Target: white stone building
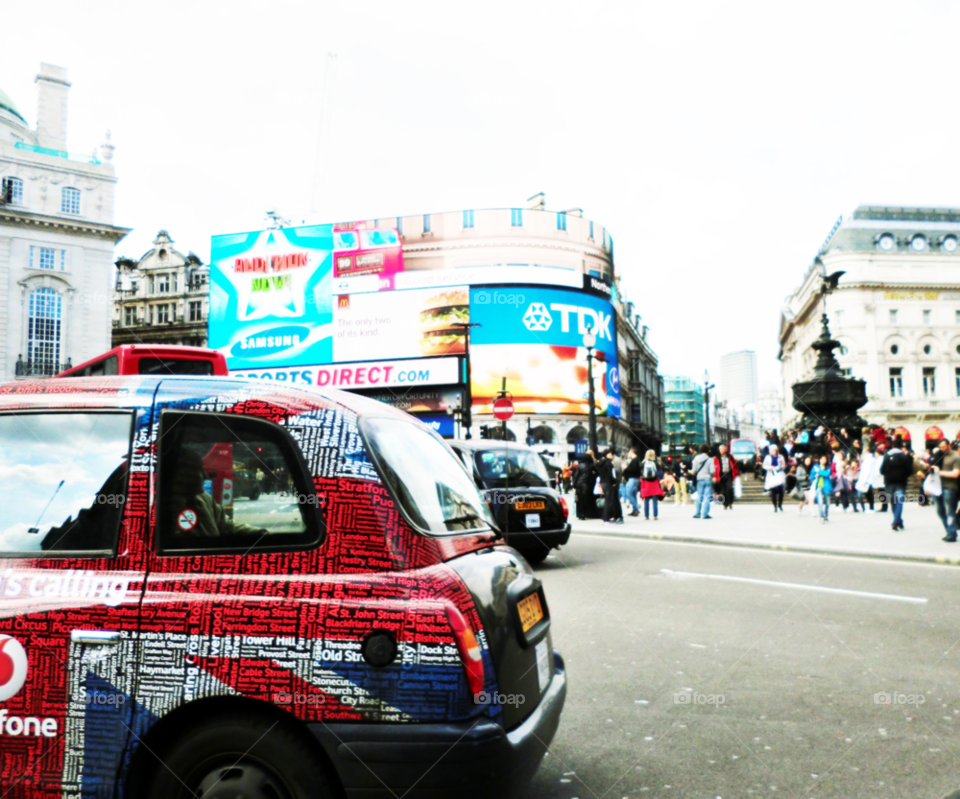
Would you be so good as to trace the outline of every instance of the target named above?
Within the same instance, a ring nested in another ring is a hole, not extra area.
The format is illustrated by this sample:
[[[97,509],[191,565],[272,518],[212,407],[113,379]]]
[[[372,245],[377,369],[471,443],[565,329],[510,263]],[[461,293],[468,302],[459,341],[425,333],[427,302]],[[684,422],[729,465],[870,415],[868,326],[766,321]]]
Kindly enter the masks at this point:
[[[209,268],[192,252],[185,255],[173,248],[173,242],[166,230],[160,230],[153,247],[137,260],[123,258],[117,259],[117,278],[113,317],[113,345],[142,343],[206,346],[209,299]]]
[[[110,348],[114,245],[129,231],[113,224],[116,176],[111,161],[113,150],[109,140],[90,156],[76,156],[67,151],[67,99],[70,86],[65,69],[42,63],[37,77],[38,109],[36,129],[31,128],[12,100],[0,89],[0,380],[20,376],[53,374],[71,363],[76,364]]]
[[[821,251],[824,269],[811,264],[800,287],[786,301],[782,312],[780,338],[783,387],[782,393],[785,424],[798,415],[792,406],[792,384],[810,374],[817,354],[809,347],[819,335],[823,303],[816,299],[823,273],[845,272],[827,302],[831,333],[842,344],[837,356],[843,370],[867,381],[868,404],[859,413],[869,422],[907,431],[916,450],[922,450],[925,437],[958,437],[960,417],[960,210],[861,206],[835,229]]]

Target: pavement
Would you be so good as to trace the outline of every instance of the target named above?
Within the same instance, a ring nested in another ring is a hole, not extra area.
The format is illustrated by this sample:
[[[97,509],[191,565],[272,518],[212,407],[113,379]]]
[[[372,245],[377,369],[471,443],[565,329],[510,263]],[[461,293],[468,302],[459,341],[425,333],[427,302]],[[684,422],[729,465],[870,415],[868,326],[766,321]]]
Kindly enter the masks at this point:
[[[737,504],[729,511],[713,503],[710,519],[693,519],[693,505],[678,506],[672,501],[659,503],[659,521],[647,521],[642,517],[626,517],[622,525],[605,524],[600,520],[580,521],[573,517],[571,523],[574,536],[583,535],[625,536],[706,544],[907,560],[960,565],[960,544],[949,544],[942,541],[945,531],[933,507],[909,503],[904,508],[905,532],[891,531],[892,512],[844,513],[840,506],[831,505],[828,523],[823,524],[806,507],[801,516],[797,501],[787,500],[782,513],[774,513],[771,504]],[[574,508],[574,496],[568,493],[567,500]]]
[[[747,537],[751,548],[646,539],[654,522],[632,521],[614,535],[608,526],[587,524],[601,532],[578,531],[567,545],[536,567],[549,603],[553,644],[565,657],[569,688],[561,726],[523,799],[722,799],[760,797],[803,799],[873,798],[940,799],[960,787],[960,682],[960,631],[952,618],[960,598],[955,567],[931,563],[752,548],[755,543],[774,538],[778,543],[828,535],[880,552],[891,549],[888,516],[839,514],[825,533],[816,521],[744,506],[728,512],[711,533],[699,532],[687,509],[664,508],[657,535]],[[906,535],[919,546],[936,535],[933,512],[908,507]]]

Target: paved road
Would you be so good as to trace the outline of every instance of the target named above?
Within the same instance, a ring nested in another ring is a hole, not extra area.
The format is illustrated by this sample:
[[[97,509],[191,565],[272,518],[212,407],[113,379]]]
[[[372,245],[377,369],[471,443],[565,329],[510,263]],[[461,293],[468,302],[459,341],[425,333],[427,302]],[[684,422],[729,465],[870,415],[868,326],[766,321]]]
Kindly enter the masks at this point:
[[[541,799],[604,797],[747,797],[941,797],[960,786],[960,623],[956,620],[960,595],[957,567],[689,544],[575,535],[569,545],[536,569],[545,583],[553,621],[554,642],[567,660],[570,691],[560,730],[527,795]],[[764,582],[830,587],[863,593],[823,592]],[[675,572],[747,578],[748,582],[679,575]],[[891,704],[876,704],[875,694],[889,693]]]

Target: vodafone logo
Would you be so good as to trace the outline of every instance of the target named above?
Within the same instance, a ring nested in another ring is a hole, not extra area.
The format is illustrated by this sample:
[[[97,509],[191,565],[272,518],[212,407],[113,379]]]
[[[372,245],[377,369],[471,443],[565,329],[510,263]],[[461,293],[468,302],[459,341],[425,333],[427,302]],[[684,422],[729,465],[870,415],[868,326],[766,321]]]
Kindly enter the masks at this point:
[[[25,683],[28,669],[28,662],[26,652],[18,640],[7,635],[0,634],[0,701],[6,701],[18,693]]]

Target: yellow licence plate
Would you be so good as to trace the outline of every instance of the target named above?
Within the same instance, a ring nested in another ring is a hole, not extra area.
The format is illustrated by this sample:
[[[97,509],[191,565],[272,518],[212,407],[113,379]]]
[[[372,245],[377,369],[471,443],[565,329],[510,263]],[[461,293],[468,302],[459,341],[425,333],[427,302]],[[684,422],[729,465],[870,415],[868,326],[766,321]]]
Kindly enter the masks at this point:
[[[518,608],[520,618],[523,632],[525,633],[542,620],[544,616],[538,593],[535,592],[519,601]]]
[[[545,501],[526,501],[524,502],[518,502],[515,504],[515,508],[522,511],[541,510],[545,509]]]

